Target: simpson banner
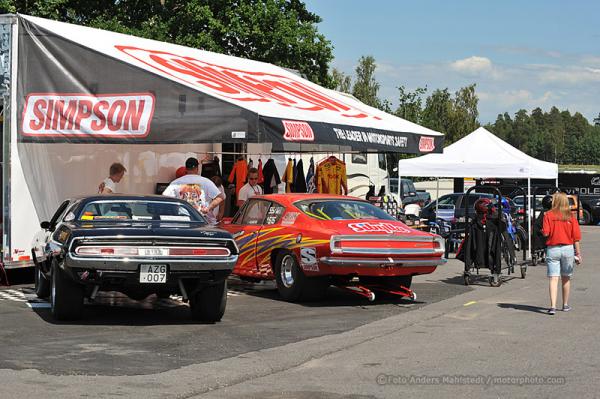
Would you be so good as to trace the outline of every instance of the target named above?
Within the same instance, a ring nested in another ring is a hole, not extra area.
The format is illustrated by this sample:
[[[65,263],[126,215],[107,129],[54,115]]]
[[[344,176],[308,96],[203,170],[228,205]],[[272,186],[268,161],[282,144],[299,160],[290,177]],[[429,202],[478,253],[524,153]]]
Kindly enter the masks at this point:
[[[18,86],[19,142],[138,143],[190,143],[239,142],[272,143],[275,150],[300,144],[341,146],[360,151],[387,151],[411,153],[442,152],[442,134],[372,108],[350,96],[320,87],[289,71],[270,64],[54,21],[19,15]]]

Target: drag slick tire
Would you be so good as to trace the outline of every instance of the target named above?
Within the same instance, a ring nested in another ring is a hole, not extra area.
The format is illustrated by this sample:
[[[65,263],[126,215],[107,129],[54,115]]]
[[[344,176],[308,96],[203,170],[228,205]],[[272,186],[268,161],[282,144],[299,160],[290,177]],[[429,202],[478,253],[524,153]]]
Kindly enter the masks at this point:
[[[206,286],[196,293],[190,298],[190,305],[191,315],[194,320],[212,323],[220,321],[224,314],[226,308],[227,298],[227,283],[225,279],[221,282]]]
[[[325,297],[327,289],[330,284],[328,279],[324,277],[306,277],[299,267],[297,259],[291,251],[282,251],[277,254],[275,262],[274,272],[278,291],[282,298],[289,302],[322,300]]]
[[[51,282],[46,278],[41,270],[40,266],[35,265],[35,286],[34,290],[37,297],[43,299],[47,299],[50,295],[51,286]]]
[[[54,259],[52,262],[52,280],[50,294],[51,312],[55,319],[60,320],[76,320],[82,317],[84,305],[84,291],[83,286],[77,283],[70,278],[64,270],[60,268],[58,260]]]

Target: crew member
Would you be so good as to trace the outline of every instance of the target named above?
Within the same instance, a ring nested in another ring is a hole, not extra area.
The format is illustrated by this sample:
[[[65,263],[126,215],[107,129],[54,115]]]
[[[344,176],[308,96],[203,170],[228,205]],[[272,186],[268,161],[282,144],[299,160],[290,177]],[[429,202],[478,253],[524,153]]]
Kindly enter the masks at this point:
[[[109,169],[109,177],[103,180],[98,187],[98,194],[112,194],[117,192],[116,184],[121,181],[127,169],[120,163],[113,163]]]
[[[186,175],[175,180],[164,190],[163,195],[182,199],[188,202],[204,215],[209,224],[216,224],[216,219],[213,210],[217,208],[224,200],[225,196],[210,179],[204,177],[199,174],[199,163],[196,158],[192,157],[187,159],[185,164],[186,170]]]
[[[259,175],[257,168],[250,168],[248,172],[248,182],[240,189],[237,201],[237,206],[241,207],[246,200],[256,195],[262,195],[263,193],[262,189],[258,183]]]

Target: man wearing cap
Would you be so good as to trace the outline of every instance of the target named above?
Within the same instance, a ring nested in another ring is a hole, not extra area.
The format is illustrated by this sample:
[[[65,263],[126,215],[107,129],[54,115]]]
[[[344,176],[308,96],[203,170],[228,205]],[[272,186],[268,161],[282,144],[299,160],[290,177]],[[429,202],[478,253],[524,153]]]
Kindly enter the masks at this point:
[[[191,157],[186,160],[185,166],[186,170],[186,175],[176,179],[170,183],[163,193],[163,195],[182,199],[188,202],[204,215],[209,224],[216,224],[216,220],[213,211],[217,207],[224,201],[225,197],[211,180],[199,175],[199,161],[195,158]]]

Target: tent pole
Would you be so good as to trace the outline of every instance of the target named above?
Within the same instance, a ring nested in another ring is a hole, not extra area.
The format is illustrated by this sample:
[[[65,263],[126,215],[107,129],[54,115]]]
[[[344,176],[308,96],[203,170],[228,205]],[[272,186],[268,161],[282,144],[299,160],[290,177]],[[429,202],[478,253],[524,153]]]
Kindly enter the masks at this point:
[[[403,204],[401,194],[401,184],[400,165],[400,159],[398,162],[398,202],[400,207],[403,207]]]
[[[527,195],[528,210],[527,214],[528,218],[528,259],[532,259],[532,225],[531,223],[532,219],[531,196],[531,178],[529,177],[527,182],[528,184],[528,197]],[[535,215],[535,211],[534,210],[533,215]]]
[[[437,218],[438,213],[439,197],[439,177],[436,177],[436,220]]]

